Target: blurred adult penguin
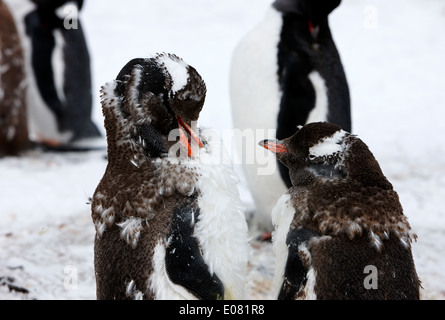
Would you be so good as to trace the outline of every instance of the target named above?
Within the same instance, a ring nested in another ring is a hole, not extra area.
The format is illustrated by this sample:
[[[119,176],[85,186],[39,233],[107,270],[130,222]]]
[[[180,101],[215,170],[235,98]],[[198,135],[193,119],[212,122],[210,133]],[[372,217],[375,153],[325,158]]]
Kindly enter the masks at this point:
[[[29,85],[27,97],[28,103],[28,117],[30,137],[36,143],[55,150],[88,150],[92,148],[105,147],[105,141],[97,127],[91,119],[92,105],[92,88],[90,58],[86,41],[79,17],[79,13],[83,5],[83,0],[70,1],[66,0],[9,0],[14,11],[20,29],[26,55]]]
[[[20,38],[15,23],[15,21],[7,5],[1,0],[0,1],[0,156],[11,155],[18,155],[23,151],[27,149],[29,145],[28,135],[26,99],[25,100],[27,84],[25,72],[24,57]]]
[[[266,138],[279,139],[289,137],[299,125],[319,121],[327,121],[337,124],[347,131],[351,131],[350,99],[348,86],[341,60],[332,36],[328,21],[328,15],[340,4],[340,0],[325,1],[317,0],[278,0],[273,3],[262,21],[240,41],[233,54],[230,80],[231,100],[234,128],[242,130],[245,137],[250,132],[259,140]],[[291,186],[287,168],[278,162],[278,169],[271,173],[259,174],[259,170],[266,163],[276,161],[271,155],[256,153],[255,164],[245,162],[248,155],[243,155],[243,165],[244,173],[255,203],[255,211],[252,224],[263,231],[272,229],[270,213],[276,200]]]
[[[282,140],[264,140],[260,144],[274,154],[289,169],[292,186],[278,201],[272,213],[274,225],[273,242],[276,255],[275,286],[278,299],[401,299],[418,300],[420,295],[420,282],[417,275],[411,249],[411,241],[417,237],[412,231],[395,190],[383,173],[376,159],[363,141],[331,123],[322,122],[307,124],[290,137]]]
[[[247,225],[236,185],[238,181],[217,139],[208,135],[209,131],[201,131],[196,124],[206,96],[206,86],[198,72],[177,56],[170,54],[160,54],[151,58],[131,60],[121,71],[115,81],[107,84],[102,90],[102,101],[108,145],[108,167],[93,196],[92,217],[96,228],[95,249],[95,269],[98,299],[244,299],[248,251]]]

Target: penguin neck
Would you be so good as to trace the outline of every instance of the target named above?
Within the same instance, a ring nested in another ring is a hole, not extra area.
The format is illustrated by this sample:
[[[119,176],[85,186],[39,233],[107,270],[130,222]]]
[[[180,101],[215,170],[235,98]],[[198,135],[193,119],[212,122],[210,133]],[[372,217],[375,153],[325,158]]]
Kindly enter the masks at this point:
[[[316,22],[294,14],[285,14],[283,17],[283,24],[280,39],[278,46],[278,72],[280,88],[283,93],[281,98],[278,116],[277,131],[277,138],[282,139],[291,136],[295,131],[296,125],[302,125],[306,124],[317,103],[324,105],[325,110],[327,105],[324,78],[319,72],[320,66],[318,60],[320,46],[325,46],[325,44],[331,37],[330,31],[328,25],[327,18],[321,21]],[[321,120],[326,121],[327,114],[318,114],[314,115],[317,121]],[[313,82],[314,78],[319,81],[315,85]],[[317,94],[323,93],[323,95],[317,99]]]
[[[382,190],[393,191],[393,186],[387,179],[383,173],[379,164],[366,145],[361,140],[355,139],[349,148],[348,154],[355,155],[346,161],[348,165],[346,169],[347,170],[349,179],[359,182],[363,187],[376,187]]]
[[[146,157],[142,146],[137,144],[133,137],[137,135],[137,130],[134,125],[122,111],[120,98],[116,96],[114,90],[117,83],[111,82],[102,87],[101,92],[101,98],[102,110],[104,118],[104,126],[106,131],[107,145],[107,154],[108,166],[114,168],[114,170],[127,172],[131,171],[138,170],[142,167],[146,170],[154,167],[151,163],[150,159]]]
[[[148,159],[146,156],[141,153],[133,153],[130,151],[123,151],[126,150],[132,150],[128,148],[117,148],[114,150],[108,150],[108,165],[116,169],[113,170],[128,172],[137,172],[141,171],[148,172],[154,172],[156,168],[153,163],[152,159]]]
[[[145,156],[143,148],[134,141],[131,137],[131,124],[120,115],[116,113],[116,109],[107,107],[104,108],[105,122],[105,127],[107,134],[107,155],[108,165],[120,171],[131,172],[129,171],[148,170],[153,171],[155,168],[151,160]]]
[[[299,44],[304,50],[309,44],[309,48],[315,44],[322,44],[333,40],[328,21],[328,17],[324,17],[320,19],[313,19],[293,13],[283,14],[283,23],[281,33],[281,40],[287,42],[290,40]]]

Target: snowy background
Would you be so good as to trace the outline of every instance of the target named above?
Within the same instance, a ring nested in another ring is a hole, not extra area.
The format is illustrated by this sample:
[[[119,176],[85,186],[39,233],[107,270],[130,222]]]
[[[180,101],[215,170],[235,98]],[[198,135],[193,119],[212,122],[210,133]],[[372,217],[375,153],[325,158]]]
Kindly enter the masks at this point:
[[[445,197],[445,109],[445,0],[344,0],[330,16],[331,28],[346,71],[352,98],[353,132],[363,139],[374,153],[383,170],[398,192],[406,215],[419,238],[412,246],[417,270],[423,284],[424,299],[445,299],[445,207],[441,204]],[[0,158],[0,282],[9,277],[17,287],[26,288],[30,293],[10,292],[6,286],[0,286],[0,299],[95,299],[95,284],[93,262],[94,227],[91,221],[88,199],[93,193],[107,166],[102,152],[62,154],[30,152],[20,158]],[[272,0],[125,0],[87,0],[81,17],[92,57],[94,89],[94,120],[103,129],[103,121],[99,100],[99,88],[106,82],[113,80],[122,67],[131,59],[159,52],[175,53],[197,69],[207,83],[208,95],[199,124],[222,130],[231,128],[228,77],[231,55],[236,44],[264,15]],[[253,242],[252,247],[248,299],[273,299],[269,289],[273,274],[273,252],[270,244]],[[246,202],[250,201],[247,190],[241,183],[241,193]]]

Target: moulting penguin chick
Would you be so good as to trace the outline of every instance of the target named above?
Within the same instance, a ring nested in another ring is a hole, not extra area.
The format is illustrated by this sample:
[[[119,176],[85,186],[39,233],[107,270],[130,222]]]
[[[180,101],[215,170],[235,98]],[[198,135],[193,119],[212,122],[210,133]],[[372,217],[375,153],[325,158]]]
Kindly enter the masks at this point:
[[[333,124],[320,122],[306,125],[289,138],[281,140],[264,140],[259,144],[273,152],[281,162],[289,168],[292,187],[280,198],[272,212],[272,218],[275,228],[273,239],[276,255],[275,285],[279,299],[419,299],[420,282],[417,275],[411,250],[412,239],[416,237],[412,232],[396,192],[383,173],[376,159],[362,140]],[[375,283],[366,283],[367,272],[373,270]]]
[[[108,164],[106,171],[95,192],[92,204],[92,217],[96,228],[95,251],[95,268],[98,299],[243,299],[244,293],[248,250],[247,225],[236,185],[237,181],[231,166],[220,161],[221,147],[195,126],[204,103],[206,91],[205,83],[195,69],[173,54],[159,54],[152,58],[131,60],[121,71],[115,80],[102,88],[102,102],[108,146]]]

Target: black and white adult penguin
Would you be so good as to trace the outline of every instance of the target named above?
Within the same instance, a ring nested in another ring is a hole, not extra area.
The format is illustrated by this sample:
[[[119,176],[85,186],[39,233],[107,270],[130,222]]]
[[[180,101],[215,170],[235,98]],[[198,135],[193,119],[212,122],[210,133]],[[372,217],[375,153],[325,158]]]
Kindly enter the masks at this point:
[[[99,147],[105,148],[105,141],[97,127],[92,120],[92,85],[90,59],[89,52],[79,15],[84,0],[9,0],[21,30],[26,56],[29,85],[27,97],[28,101],[28,118],[31,139],[37,143],[59,150],[81,150]]]
[[[257,141],[267,138],[272,139],[282,139],[291,136],[298,125],[320,121],[327,121],[341,126],[344,130],[351,131],[350,98],[348,85],[340,57],[332,37],[327,16],[340,4],[340,0],[323,1],[319,0],[276,0],[262,21],[240,41],[233,54],[230,79],[231,102],[234,128],[242,130],[244,137],[250,133],[255,135]],[[256,207],[253,223],[260,229],[272,229],[270,214],[273,204],[291,185],[287,168],[278,162],[278,169],[269,174],[264,168],[276,161],[272,155],[265,153],[257,153],[254,160],[244,161],[249,155],[243,155],[243,170]]]
[[[279,299],[419,299],[420,283],[416,271],[411,250],[412,239],[416,239],[405,216],[397,194],[392,185],[386,178],[374,156],[362,140],[333,124],[320,122],[307,124],[289,138],[282,140],[265,140],[259,144],[273,152],[279,160],[289,168],[292,186],[278,201],[272,213],[275,230],[273,234],[273,243],[276,254],[275,287]]]
[[[27,112],[25,96],[27,85],[24,61],[24,55],[19,35],[15,23],[15,21],[7,5],[1,0],[0,1],[0,156],[13,155],[18,155],[23,151],[27,149],[29,145],[27,119]]]
[[[95,269],[98,299],[243,299],[248,255],[248,242],[247,225],[236,185],[238,181],[229,163],[222,158],[222,149],[212,131],[198,130],[195,125],[205,100],[206,86],[197,71],[177,56],[170,54],[160,54],[150,58],[132,60],[122,69],[116,80],[102,87],[102,102],[108,146],[108,167],[93,196],[92,217],[96,228],[95,249]]]

